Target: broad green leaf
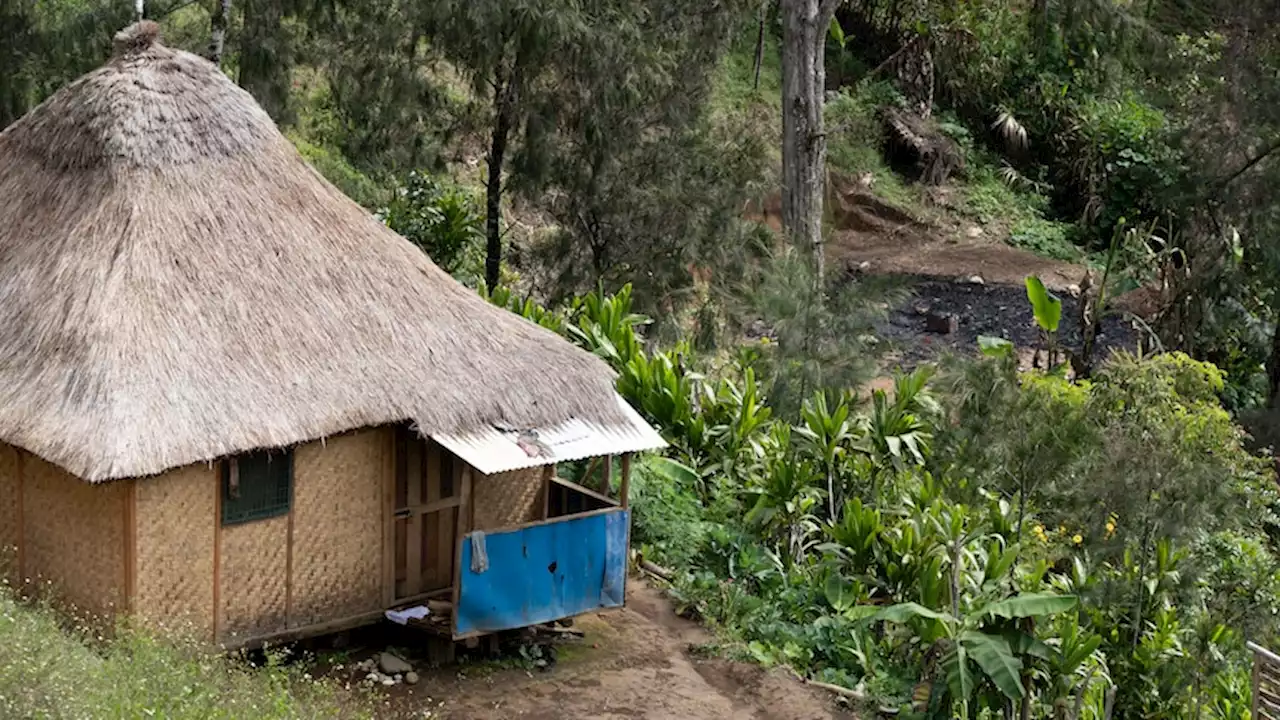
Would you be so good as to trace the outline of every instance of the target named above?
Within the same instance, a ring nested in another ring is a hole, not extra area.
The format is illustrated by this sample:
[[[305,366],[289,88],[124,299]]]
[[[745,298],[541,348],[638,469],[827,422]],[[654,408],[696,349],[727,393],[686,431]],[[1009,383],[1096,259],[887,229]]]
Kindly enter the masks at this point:
[[[1075,595],[1060,595],[1052,593],[1025,593],[1016,596],[992,603],[984,608],[982,612],[996,617],[1007,618],[1020,618],[1041,616],[1054,614],[1068,610],[1076,606],[1078,599]]]
[[[942,664],[952,696],[962,702],[967,702],[974,691],[974,682],[966,648],[961,643],[955,643],[944,658]]]
[[[886,607],[879,612],[876,617],[881,620],[898,623],[904,623],[909,619],[917,617],[926,619],[937,620],[953,624],[956,620],[949,614],[935,611],[913,602],[905,602]]]
[[[1045,660],[1051,659],[1054,654],[1053,649],[1037,638],[1025,632],[1010,629],[1000,633],[1016,656],[1027,655]]]
[[[1102,636],[1094,634],[1087,637],[1083,642],[1071,649],[1070,653],[1066,653],[1061,663],[1063,672],[1072,672],[1090,656],[1096,651],[1101,644]]]
[[[980,350],[984,356],[993,358],[1006,357],[1013,352],[1014,346],[1012,342],[1003,338],[991,336],[980,335],[977,339]]]
[[[980,667],[993,684],[1007,697],[1012,700],[1020,700],[1025,693],[1020,677],[1022,666],[1020,660],[1013,655],[1008,644],[1003,638],[975,631],[965,631],[960,638],[960,644]]]
[[[857,602],[857,589],[854,583],[836,573],[832,573],[827,579],[824,588],[825,597],[832,607],[839,612],[846,612],[855,606]]]
[[[1048,291],[1038,276],[1030,275],[1025,280],[1028,298],[1032,305],[1035,318],[1040,328],[1050,333],[1057,332],[1061,320],[1062,306],[1061,300]]]
[[[833,17],[830,24],[829,31],[831,37],[842,50],[846,47],[846,37],[838,19]]]
[[[674,460],[656,455],[646,456],[643,462],[643,467],[648,471],[662,478],[677,484],[688,485],[694,485],[700,481],[700,477],[696,470]]]

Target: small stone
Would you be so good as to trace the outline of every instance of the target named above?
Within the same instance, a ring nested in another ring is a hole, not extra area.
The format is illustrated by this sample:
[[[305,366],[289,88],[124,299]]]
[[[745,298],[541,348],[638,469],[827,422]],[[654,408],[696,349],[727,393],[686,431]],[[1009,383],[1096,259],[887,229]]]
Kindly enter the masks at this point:
[[[376,683],[380,681],[382,677],[379,673],[375,672],[371,672],[367,674],[365,679],[373,683]]]
[[[967,282],[971,284],[981,285],[985,285],[985,282],[981,275],[973,275],[968,278]]]
[[[393,679],[397,684],[401,682],[403,678],[403,675],[399,674],[393,675]]]
[[[390,675],[401,674],[411,671],[413,668],[409,663],[393,654],[385,652],[379,656],[378,665],[384,674]]]
[[[928,332],[947,335],[956,333],[958,329],[958,319],[955,315],[931,312],[926,315],[925,319],[926,329]]]
[[[1079,297],[1081,293],[1081,287],[1077,284],[1070,284],[1067,288],[1068,293],[1073,297]]]
[[[386,687],[394,686],[396,684],[394,679],[389,677],[384,677],[381,682],[382,685]]]
[[[862,261],[858,267],[860,271],[865,272],[869,271],[871,267],[871,263],[868,261]]]
[[[984,230],[980,227],[976,226],[970,226],[965,232],[966,236],[971,239],[975,239],[982,236],[984,234]]]
[[[419,677],[416,672],[410,671],[404,675],[404,682],[410,685],[416,685],[419,681]]]

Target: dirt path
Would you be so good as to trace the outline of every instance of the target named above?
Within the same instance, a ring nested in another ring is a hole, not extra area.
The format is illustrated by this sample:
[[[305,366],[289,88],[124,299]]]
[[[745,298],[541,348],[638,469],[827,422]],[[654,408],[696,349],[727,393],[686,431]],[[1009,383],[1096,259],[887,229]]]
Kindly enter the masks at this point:
[[[953,218],[939,224],[924,223],[865,192],[843,188],[833,209],[835,230],[828,246],[828,254],[835,266],[878,274],[898,274],[924,276],[948,280],[978,276],[986,283],[1021,286],[1027,275],[1037,274],[1052,290],[1065,291],[1072,285],[1080,283],[1085,271],[1083,266],[1046,258],[1005,243],[998,228],[984,228],[974,223],[962,223]]]
[[[705,629],[674,614],[667,599],[634,577],[628,582],[628,607],[578,619],[576,627],[586,632],[584,640],[560,647],[554,667],[545,671],[458,666],[430,673],[397,699],[407,715],[455,720],[537,720],[588,719],[614,720],[641,718],[652,720],[833,720],[855,716],[836,707],[830,694],[809,687],[782,671],[700,656],[691,649],[712,639]],[[430,715],[412,713],[411,707],[431,711]]]

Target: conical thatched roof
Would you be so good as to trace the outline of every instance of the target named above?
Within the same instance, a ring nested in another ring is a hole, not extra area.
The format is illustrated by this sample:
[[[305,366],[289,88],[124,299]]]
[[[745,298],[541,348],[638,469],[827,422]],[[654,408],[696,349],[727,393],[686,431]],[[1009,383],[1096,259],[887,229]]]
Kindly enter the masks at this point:
[[[254,100],[204,59],[159,45],[156,25],[144,22],[121,33],[111,61],[65,88],[0,134],[0,440],[27,449],[90,481],[139,476],[255,448],[288,445],[366,426],[411,419],[427,434],[480,431],[494,424],[522,427],[555,425],[574,418],[606,427],[627,423],[606,364],[549,332],[491,305],[443,273],[410,243],[387,229],[308,166]]]

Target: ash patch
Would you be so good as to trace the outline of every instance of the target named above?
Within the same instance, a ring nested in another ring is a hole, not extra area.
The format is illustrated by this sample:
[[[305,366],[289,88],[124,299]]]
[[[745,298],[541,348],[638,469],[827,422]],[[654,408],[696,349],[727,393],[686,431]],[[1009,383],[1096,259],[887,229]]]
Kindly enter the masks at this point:
[[[946,281],[908,277],[903,279],[912,287],[909,299],[891,307],[887,319],[877,327],[878,335],[887,342],[897,357],[897,365],[908,369],[950,353],[968,355],[978,353],[978,336],[994,336],[1009,340],[1020,350],[1031,350],[1041,340],[1024,287]],[[1129,322],[1119,315],[1111,315],[1103,319],[1096,341],[1096,360],[1104,359],[1115,349],[1136,347],[1138,335]],[[1082,338],[1077,298],[1057,292],[1064,305],[1059,337],[1063,346],[1078,349]],[[930,332],[929,325],[937,326],[936,317],[948,315],[956,317],[954,333]]]

